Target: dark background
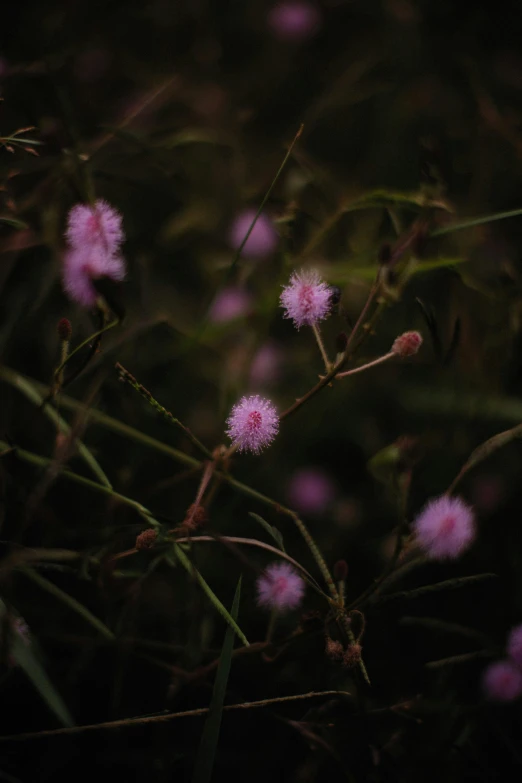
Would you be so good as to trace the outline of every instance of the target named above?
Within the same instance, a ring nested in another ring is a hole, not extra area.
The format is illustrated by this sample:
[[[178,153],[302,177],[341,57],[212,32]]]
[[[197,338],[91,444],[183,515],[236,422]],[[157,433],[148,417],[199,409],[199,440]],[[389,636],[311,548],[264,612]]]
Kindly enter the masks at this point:
[[[113,363],[120,361],[211,448],[220,443],[230,406],[249,389],[249,368],[258,347],[271,339],[283,356],[279,380],[265,390],[282,410],[313,384],[322,368],[311,335],[281,318],[278,295],[293,268],[312,260],[343,292],[341,310],[325,324],[325,340],[333,355],[336,334],[354,323],[366,297],[382,243],[396,241],[389,205],[406,233],[420,212],[412,193],[439,201],[428,213],[432,229],[470,217],[522,207],[522,15],[519,2],[463,3],[402,0],[317,2],[321,25],[307,41],[279,41],[267,21],[271,3],[210,0],[62,3],[23,2],[1,9],[0,136],[31,125],[39,155],[0,148],[0,347],[2,364],[47,384],[60,357],[56,323],[68,316],[78,343],[97,328],[96,319],[67,300],[59,282],[67,210],[87,197],[88,186],[123,212],[129,273],[123,294],[127,315],[67,394],[192,455],[194,448],[117,378]],[[494,706],[483,699],[479,680],[489,657],[500,657],[509,628],[522,620],[520,445],[515,441],[468,475],[460,490],[476,510],[480,535],[473,549],[453,565],[427,565],[394,586],[401,590],[485,571],[497,576],[452,592],[375,604],[367,614],[364,653],[372,688],[324,655],[324,606],[310,590],[300,612],[281,620],[276,641],[299,631],[273,663],[254,653],[233,660],[227,704],[330,689],[359,692],[359,700],[321,699],[224,714],[215,773],[231,780],[490,781],[522,771],[520,703]],[[368,470],[368,460],[405,434],[417,440],[407,516],[411,519],[427,499],[444,491],[476,445],[521,420],[521,217],[426,240],[416,270],[363,346],[360,359],[380,356],[405,329],[420,329],[426,342],[412,362],[389,364],[326,390],[286,422],[274,445],[260,456],[235,459],[233,474],[272,498],[286,502],[290,478],[300,467],[318,466],[333,478],[337,494],[323,514],[305,517],[329,564],[343,557],[348,563],[347,593],[351,601],[379,574],[390,554],[398,513],[393,493]],[[24,618],[50,677],[79,725],[209,706],[214,676],[185,676],[218,656],[226,626],[185,572],[163,560],[152,570],[153,553],[139,553],[112,573],[105,558],[132,547],[144,520],[119,502],[57,478],[28,517],[27,506],[42,473],[10,454],[2,460],[2,556],[7,559],[17,546],[65,548],[99,556],[100,568],[48,565],[38,571],[93,612],[116,633],[116,643],[106,643],[82,617],[14,569],[0,568],[0,594],[11,612]],[[189,781],[204,719],[190,716],[164,723],[2,743],[0,781],[90,780],[98,772],[118,780]],[[91,423],[82,436],[121,493],[148,506],[168,529],[182,522],[200,479],[157,451]],[[257,261],[242,260],[236,277],[251,293],[254,305],[247,318],[200,327],[233,262],[228,229],[238,210],[260,204],[301,122],[305,130],[265,207],[281,235],[276,253]],[[240,625],[250,640],[263,640],[268,619],[255,605],[255,575],[270,559],[253,549],[244,561],[214,543],[194,547],[192,556],[216,594],[230,608],[237,579],[243,573]],[[315,566],[290,520],[222,485],[209,508],[208,528],[215,533],[265,538],[247,512],[260,513],[283,532],[287,550],[310,570]],[[2,735],[56,728],[59,724],[22,671],[8,661],[4,630],[0,730]],[[0,430],[6,441],[40,455],[53,456],[56,427],[2,376]],[[445,363],[416,299],[432,309],[445,355],[458,321],[459,342]],[[471,651],[478,656],[434,669],[424,664]],[[435,618],[462,630],[433,630],[408,618]],[[310,243],[339,209],[339,218],[310,252]],[[76,455],[69,468],[85,475],[85,466]],[[347,209],[365,196],[368,209]]]

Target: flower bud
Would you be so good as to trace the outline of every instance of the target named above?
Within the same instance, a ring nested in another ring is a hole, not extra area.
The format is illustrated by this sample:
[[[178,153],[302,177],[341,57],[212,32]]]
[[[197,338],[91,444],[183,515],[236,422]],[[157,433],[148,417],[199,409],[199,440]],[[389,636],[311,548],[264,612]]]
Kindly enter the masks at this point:
[[[68,318],[63,318],[58,321],[57,327],[57,332],[60,340],[64,342],[70,340],[72,335],[72,325]]]
[[[401,358],[406,358],[415,355],[418,351],[423,341],[422,335],[416,331],[408,331],[396,338],[392,346],[391,351],[396,354]]]

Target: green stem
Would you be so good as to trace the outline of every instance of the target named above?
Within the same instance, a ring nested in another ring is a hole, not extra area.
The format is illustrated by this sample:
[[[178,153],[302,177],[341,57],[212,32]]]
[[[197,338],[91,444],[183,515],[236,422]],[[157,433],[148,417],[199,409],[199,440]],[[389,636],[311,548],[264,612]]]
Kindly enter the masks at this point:
[[[104,326],[104,327],[92,334],[72,350],[56,369],[54,373],[54,378],[56,382],[68,362],[82,349],[98,337],[116,326],[120,323],[120,319],[116,319]]]
[[[145,399],[156,410],[170,423],[182,430],[197,449],[208,459],[214,459],[212,454],[193,434],[188,427],[184,425],[159,403],[145,387],[137,381],[135,377],[118,362],[116,368],[120,375],[120,378],[126,382]]]
[[[508,211],[470,219],[462,222],[442,227],[430,232],[430,237],[435,237],[445,235],[457,231],[481,225],[487,224],[494,221],[501,220],[522,215],[522,208]]]

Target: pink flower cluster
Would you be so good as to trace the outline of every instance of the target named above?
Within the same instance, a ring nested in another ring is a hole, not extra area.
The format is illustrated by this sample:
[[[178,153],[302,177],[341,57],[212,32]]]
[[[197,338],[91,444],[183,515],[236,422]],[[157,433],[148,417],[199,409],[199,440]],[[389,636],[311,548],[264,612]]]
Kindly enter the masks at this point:
[[[63,266],[63,281],[64,287],[69,296],[83,306],[92,307],[96,302],[98,294],[92,281],[100,278],[107,277],[115,281],[121,281],[125,276],[125,262],[119,251],[124,240],[121,214],[104,200],[97,200],[94,205],[84,204],[77,204],[69,212],[66,234],[67,246]]]
[[[279,419],[276,408],[271,401],[258,395],[253,395],[248,397],[244,397],[233,407],[227,422],[228,426],[227,435],[231,438],[233,445],[238,447],[238,451],[250,451],[257,454],[274,439],[279,429]]]
[[[522,695],[522,624],[512,629],[506,645],[507,658],[494,662],[487,667],[483,675],[483,689],[488,698],[492,700],[506,702],[515,700]]]
[[[278,562],[270,565],[266,568],[262,576],[258,577],[257,584],[258,604],[263,607],[280,611],[295,609],[301,602],[306,588],[303,580],[292,566],[285,562]]]
[[[476,535],[474,514],[471,508],[461,498],[443,495],[428,502],[412,524],[417,543],[429,558],[436,560],[455,559],[461,555],[472,543]]]

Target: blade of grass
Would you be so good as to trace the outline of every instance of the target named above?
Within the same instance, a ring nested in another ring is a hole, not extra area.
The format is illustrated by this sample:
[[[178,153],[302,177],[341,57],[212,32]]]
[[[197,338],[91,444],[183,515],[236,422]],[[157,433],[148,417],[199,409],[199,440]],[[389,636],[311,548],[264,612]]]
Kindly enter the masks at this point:
[[[44,399],[30,381],[18,374],[13,372],[3,372],[2,375],[5,380],[16,388],[28,399],[40,408],[43,405]],[[101,467],[93,455],[81,440],[76,439],[75,444],[78,452],[90,468],[94,475],[107,487],[112,489],[111,483]],[[47,404],[41,411],[58,427],[59,431],[66,434],[70,434],[70,427],[54,408]]]
[[[31,681],[49,708],[55,715],[63,726],[70,728],[75,726],[74,721],[60,695],[50,680],[39,658],[34,640],[30,642],[22,639],[17,632],[14,632],[10,650],[11,654],[16,662]],[[5,604],[0,600],[0,615],[5,613]]]
[[[249,646],[248,640],[237,624],[235,620],[230,614],[212,590],[201,574],[193,565],[183,550],[178,544],[174,543],[174,552],[178,560],[191,576],[195,577],[211,602],[227,623],[234,631],[245,646]]]
[[[45,578],[32,569],[27,567],[21,567],[19,570],[40,587],[48,592],[82,617],[107,639],[113,641],[115,636],[105,624],[94,615],[82,604],[67,593]]]
[[[205,723],[198,750],[192,779],[193,783],[210,783],[217,747],[228,680],[231,664],[234,639],[234,632],[230,625],[226,632],[215,680],[210,708]],[[236,588],[230,615],[235,622],[238,616],[241,588],[241,576]]]
[[[522,216],[522,209],[517,209],[469,219],[460,223],[451,224],[440,228],[430,232],[430,237],[435,237],[440,236],[464,229],[486,224],[494,221],[511,218],[512,217]]]
[[[261,525],[265,530],[272,538],[276,543],[278,547],[281,551],[286,553],[283,540],[283,536],[278,529],[268,523],[267,521],[257,514],[253,512],[249,512],[248,515]]]

